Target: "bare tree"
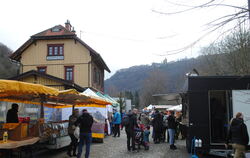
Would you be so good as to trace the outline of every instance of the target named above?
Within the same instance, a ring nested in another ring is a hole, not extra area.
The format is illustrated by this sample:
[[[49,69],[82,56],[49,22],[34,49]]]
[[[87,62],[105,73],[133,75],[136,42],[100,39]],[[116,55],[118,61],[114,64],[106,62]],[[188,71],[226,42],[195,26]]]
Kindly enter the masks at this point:
[[[124,96],[122,92],[121,93],[120,91],[119,96],[118,102],[120,106],[120,113],[124,112],[122,111],[125,110],[125,100]]]
[[[107,88],[105,88],[105,93],[107,93],[111,96],[115,97],[119,97],[119,92],[115,86],[113,85],[111,85]]]
[[[161,54],[164,55],[171,55],[176,54],[182,52],[198,43],[200,41],[207,36],[215,31],[225,27],[226,26],[232,26],[221,32],[218,36],[218,38],[230,32],[234,29],[240,25],[245,23],[249,18],[250,12],[249,8],[250,4],[250,0],[248,0],[248,5],[239,5],[239,6],[227,4],[227,3],[223,1],[213,0],[208,0],[207,2],[197,5],[193,6],[189,4],[179,3],[175,1],[175,2],[168,0],[166,0],[166,2],[179,7],[183,8],[185,8],[174,12],[167,12],[155,10],[152,10],[153,12],[164,15],[169,15],[180,14],[195,10],[207,8],[218,7],[233,8],[235,9],[235,13],[231,14],[227,14],[221,17],[218,17],[211,21],[206,24],[207,28],[204,32],[198,39],[183,47],[175,50],[171,50],[166,52],[166,54]],[[185,2],[190,3],[190,0]]]
[[[167,76],[163,72],[158,69],[154,70],[156,71],[151,72],[147,78],[145,79],[143,83],[143,87],[140,93],[140,106],[141,108],[149,105],[154,103],[154,98],[151,96],[154,94],[160,93],[164,93],[166,90]]]
[[[206,59],[207,59],[207,64],[211,74],[222,75],[246,75],[250,73],[250,32],[243,27],[237,27],[239,28],[227,36],[222,40],[218,42],[214,43],[207,47],[202,50],[201,53],[204,54]]]

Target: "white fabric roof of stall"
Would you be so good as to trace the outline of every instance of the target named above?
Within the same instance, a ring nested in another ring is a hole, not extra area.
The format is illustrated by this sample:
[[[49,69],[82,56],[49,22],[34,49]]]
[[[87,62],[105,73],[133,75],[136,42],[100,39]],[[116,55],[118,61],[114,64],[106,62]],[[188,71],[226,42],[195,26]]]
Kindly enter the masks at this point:
[[[146,107],[147,110],[150,110],[154,107],[152,105],[148,105],[150,106]]]
[[[95,93],[95,92],[88,88],[83,92],[82,93],[89,96],[93,96],[98,98],[102,98]]]
[[[175,106],[174,106],[168,109],[168,110],[175,111],[182,111],[182,104],[179,105]]]
[[[159,109],[168,109],[174,107],[173,105],[150,105],[145,109],[150,110],[154,109],[152,108]]]

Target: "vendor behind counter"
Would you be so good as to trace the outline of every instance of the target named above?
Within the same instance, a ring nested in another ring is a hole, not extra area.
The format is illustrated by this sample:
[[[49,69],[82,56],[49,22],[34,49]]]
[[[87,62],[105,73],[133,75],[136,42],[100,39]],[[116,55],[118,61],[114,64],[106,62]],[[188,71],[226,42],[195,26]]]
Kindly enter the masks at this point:
[[[6,123],[18,123],[19,122],[18,117],[18,104],[14,103],[12,104],[12,108],[8,110],[6,119]]]

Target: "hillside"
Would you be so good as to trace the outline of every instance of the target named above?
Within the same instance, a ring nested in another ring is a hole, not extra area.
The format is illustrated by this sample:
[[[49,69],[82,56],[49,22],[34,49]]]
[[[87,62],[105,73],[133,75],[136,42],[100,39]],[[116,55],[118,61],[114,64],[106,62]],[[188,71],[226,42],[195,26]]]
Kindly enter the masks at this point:
[[[18,74],[18,72],[19,68],[17,64],[13,62],[9,59],[9,56],[12,52],[12,50],[5,45],[0,42],[0,79],[6,79],[14,76]]]
[[[117,92],[124,91],[139,91],[143,88],[143,83],[151,73],[155,71],[159,71],[164,75],[166,76],[166,87],[165,92],[175,92],[179,90],[183,87],[184,82],[186,73],[192,71],[193,67],[194,68],[198,70],[198,66],[201,59],[197,59],[191,58],[193,59],[184,59],[179,61],[167,63],[154,63],[151,65],[146,65],[134,66],[126,69],[122,69],[118,71],[110,78],[105,81],[105,91],[108,93],[113,94]]]

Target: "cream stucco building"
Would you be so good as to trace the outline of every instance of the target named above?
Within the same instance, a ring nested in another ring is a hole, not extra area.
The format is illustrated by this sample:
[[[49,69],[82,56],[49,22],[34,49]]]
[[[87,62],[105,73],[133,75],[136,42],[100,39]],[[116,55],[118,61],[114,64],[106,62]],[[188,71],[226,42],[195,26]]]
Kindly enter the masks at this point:
[[[11,59],[15,60],[21,63],[20,73],[21,74],[11,79],[19,80],[27,82],[43,84],[44,85],[53,87],[62,90],[71,88],[75,88],[79,91],[83,91],[87,86],[98,91],[104,91],[104,71],[110,72],[109,68],[104,61],[99,53],[98,53],[78,37],[75,33],[74,29],[71,25],[69,21],[65,22],[65,27],[61,25],[57,25],[53,27],[41,32],[34,35],[19,48],[11,55]]]

